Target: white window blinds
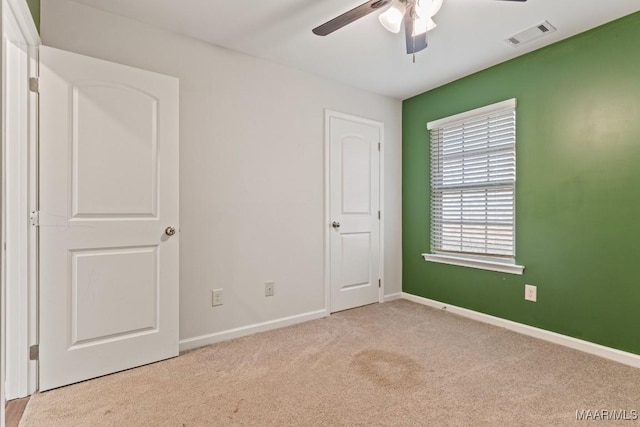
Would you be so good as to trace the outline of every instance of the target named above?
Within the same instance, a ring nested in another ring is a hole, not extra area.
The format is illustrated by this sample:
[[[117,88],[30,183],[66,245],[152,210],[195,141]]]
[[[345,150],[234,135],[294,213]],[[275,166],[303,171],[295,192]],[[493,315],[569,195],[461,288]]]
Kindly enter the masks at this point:
[[[508,262],[515,262],[515,191],[516,169],[515,156],[516,128],[515,99],[513,99],[429,123],[431,146],[431,253],[438,253],[485,257],[496,257]]]

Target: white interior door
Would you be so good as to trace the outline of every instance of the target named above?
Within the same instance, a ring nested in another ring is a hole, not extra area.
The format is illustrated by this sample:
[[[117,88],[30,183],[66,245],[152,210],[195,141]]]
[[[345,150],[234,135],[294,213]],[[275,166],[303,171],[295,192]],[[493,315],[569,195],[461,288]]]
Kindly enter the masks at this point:
[[[382,124],[335,113],[328,113],[329,152],[330,272],[330,311],[334,312],[373,303],[379,301],[380,247],[380,222],[379,218],[380,194],[380,145],[382,133]]]
[[[40,351],[39,372],[40,390],[46,390],[175,356],[178,352],[178,236],[164,231],[169,227],[178,228],[178,82],[175,78],[42,46],[40,50],[40,114],[39,239],[40,245]]]

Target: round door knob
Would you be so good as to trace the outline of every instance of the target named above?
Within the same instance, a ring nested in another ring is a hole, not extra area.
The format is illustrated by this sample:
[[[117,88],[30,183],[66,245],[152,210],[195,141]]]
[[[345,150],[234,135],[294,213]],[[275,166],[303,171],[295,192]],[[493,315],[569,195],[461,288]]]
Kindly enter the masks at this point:
[[[170,226],[165,229],[165,234],[168,236],[172,236],[176,233],[176,229],[174,227]]]
[[[335,221],[331,223],[332,227],[336,229],[340,227],[340,223]]]

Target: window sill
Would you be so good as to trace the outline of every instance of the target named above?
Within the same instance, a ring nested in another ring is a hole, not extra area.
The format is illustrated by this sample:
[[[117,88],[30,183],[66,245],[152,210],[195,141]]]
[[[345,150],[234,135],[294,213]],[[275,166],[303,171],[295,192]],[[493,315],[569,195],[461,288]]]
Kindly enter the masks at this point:
[[[520,265],[496,262],[484,260],[465,258],[448,255],[434,254],[426,254],[421,254],[426,261],[447,264],[473,268],[499,272],[520,275],[522,275],[525,267]]]

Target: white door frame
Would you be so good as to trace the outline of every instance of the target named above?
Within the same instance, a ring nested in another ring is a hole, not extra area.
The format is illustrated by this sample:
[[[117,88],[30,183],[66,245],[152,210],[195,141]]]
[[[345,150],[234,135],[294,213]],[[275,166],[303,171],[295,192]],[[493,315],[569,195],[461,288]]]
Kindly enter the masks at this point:
[[[5,420],[6,416],[5,411],[6,400],[5,387],[5,360],[6,356],[5,345],[6,326],[5,303],[6,296],[4,266],[6,262],[4,245],[0,243],[0,427],[5,427]],[[0,242],[4,240],[4,234],[5,230],[4,225],[5,216],[4,209],[5,204],[4,177],[4,122],[4,60],[4,43],[0,41],[0,79],[0,134],[1,145],[0,150]],[[0,3],[0,33],[4,39],[4,28],[3,21],[6,7],[3,0]]]
[[[2,283],[3,303],[2,324],[5,329],[2,334],[6,339],[2,357],[7,363],[3,376],[6,386],[2,393],[2,408],[6,398],[18,398],[32,394],[37,388],[37,364],[29,360],[28,347],[37,343],[37,271],[36,267],[37,241],[36,229],[28,224],[29,212],[37,208],[37,122],[37,95],[28,91],[28,78],[37,76],[37,47],[42,43],[25,0],[2,0],[2,20],[3,47],[2,60],[3,107],[2,120],[5,125],[9,119],[14,125],[12,134],[3,124],[2,147],[3,194],[2,213],[3,262]],[[19,47],[20,54],[9,56],[12,49],[7,49],[7,42]],[[6,109],[9,102],[18,108],[11,112]],[[12,92],[7,89],[18,86],[19,90]],[[7,230],[13,230],[11,234],[7,235]]]
[[[325,296],[325,305],[326,315],[329,316],[331,312],[331,285],[330,240],[331,232],[330,191],[330,140],[331,136],[330,127],[331,118],[337,118],[372,126],[380,129],[380,143],[379,182],[381,220],[378,222],[380,228],[379,257],[379,276],[381,280],[381,286],[378,292],[378,302],[384,302],[384,289],[385,285],[384,274],[384,221],[385,215],[384,208],[384,152],[385,148],[384,137],[384,122],[377,121],[331,110],[325,109],[325,183],[325,212],[323,224],[324,232],[325,259],[324,272]]]

